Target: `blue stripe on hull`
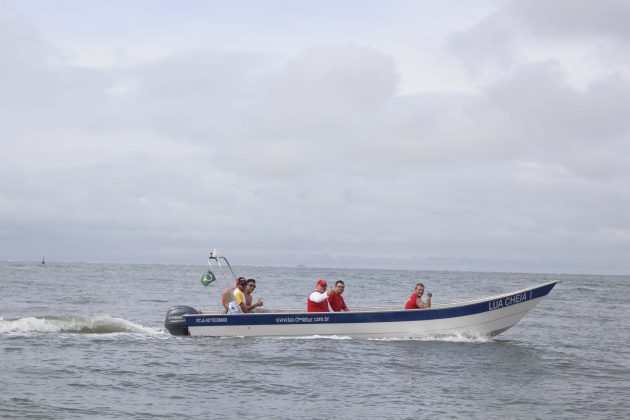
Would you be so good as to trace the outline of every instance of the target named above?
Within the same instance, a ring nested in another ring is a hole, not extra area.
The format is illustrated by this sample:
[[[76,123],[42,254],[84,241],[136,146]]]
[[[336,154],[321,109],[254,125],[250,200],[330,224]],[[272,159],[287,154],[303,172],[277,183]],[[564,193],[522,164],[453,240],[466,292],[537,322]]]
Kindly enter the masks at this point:
[[[446,308],[440,308],[425,310],[408,310],[373,312],[338,312],[312,313],[300,312],[265,314],[211,314],[189,315],[185,316],[186,323],[189,327],[206,326],[268,325],[333,324],[354,323],[398,322],[442,319],[466,316],[492,311],[546,296],[557,283],[553,282],[531,289],[508,295],[503,295],[496,298],[490,298],[481,302]]]

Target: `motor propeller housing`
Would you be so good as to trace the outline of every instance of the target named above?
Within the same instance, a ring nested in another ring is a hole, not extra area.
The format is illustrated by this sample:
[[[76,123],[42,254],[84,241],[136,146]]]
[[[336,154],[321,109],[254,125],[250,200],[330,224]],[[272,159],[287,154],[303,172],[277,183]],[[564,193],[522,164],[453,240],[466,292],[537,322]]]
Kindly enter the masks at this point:
[[[172,335],[177,336],[185,336],[189,335],[189,331],[184,318],[183,319],[183,315],[192,314],[197,314],[200,312],[195,309],[191,307],[183,305],[178,305],[172,307],[168,309],[165,320],[165,327]]]

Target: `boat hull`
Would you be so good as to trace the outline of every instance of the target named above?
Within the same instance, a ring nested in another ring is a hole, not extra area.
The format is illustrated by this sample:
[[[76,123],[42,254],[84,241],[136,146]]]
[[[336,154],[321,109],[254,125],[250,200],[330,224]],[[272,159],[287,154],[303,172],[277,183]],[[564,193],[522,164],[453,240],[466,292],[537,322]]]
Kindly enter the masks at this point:
[[[236,336],[253,337],[338,336],[364,338],[406,338],[452,336],[480,337],[492,337],[508,329],[516,324],[550,292],[557,282],[551,282],[530,288],[467,302],[444,305],[437,305],[430,309],[404,310],[397,308],[366,308],[350,312],[314,313],[286,310],[269,313],[237,314],[206,313],[183,315],[191,336],[210,336],[223,337]]]

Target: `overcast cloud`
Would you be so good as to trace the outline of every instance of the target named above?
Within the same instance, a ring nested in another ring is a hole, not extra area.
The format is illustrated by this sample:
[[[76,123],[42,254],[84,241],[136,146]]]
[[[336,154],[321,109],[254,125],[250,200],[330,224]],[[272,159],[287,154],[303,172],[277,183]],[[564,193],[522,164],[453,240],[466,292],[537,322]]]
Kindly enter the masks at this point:
[[[250,3],[25,1],[8,1],[0,3],[0,260],[36,260],[45,254],[48,260],[203,264],[210,248],[217,247],[236,264],[587,273],[630,273],[630,7],[626,1],[479,1],[459,7],[460,2],[272,2],[258,6]]]

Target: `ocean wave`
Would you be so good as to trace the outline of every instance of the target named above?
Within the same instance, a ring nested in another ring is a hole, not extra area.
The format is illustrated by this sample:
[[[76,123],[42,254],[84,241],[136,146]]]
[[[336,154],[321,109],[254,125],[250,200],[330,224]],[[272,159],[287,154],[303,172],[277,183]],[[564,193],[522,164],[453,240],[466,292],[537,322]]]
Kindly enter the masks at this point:
[[[55,333],[109,334],[112,333],[131,333],[147,335],[163,334],[163,330],[143,326],[121,318],[112,317],[108,315],[90,316],[61,315],[61,316],[26,317],[7,320],[0,318],[0,333],[28,333],[32,332]]]

